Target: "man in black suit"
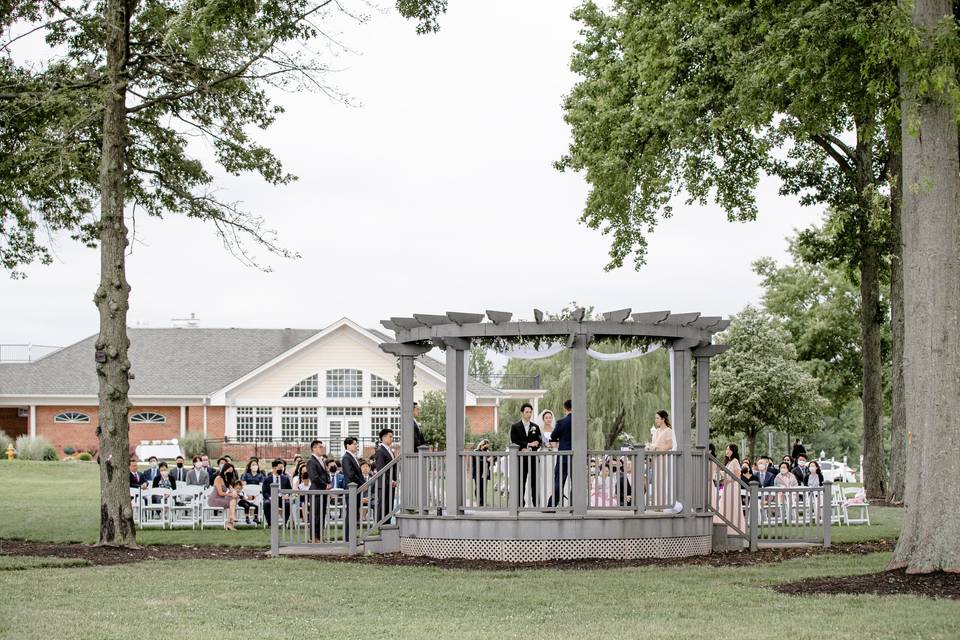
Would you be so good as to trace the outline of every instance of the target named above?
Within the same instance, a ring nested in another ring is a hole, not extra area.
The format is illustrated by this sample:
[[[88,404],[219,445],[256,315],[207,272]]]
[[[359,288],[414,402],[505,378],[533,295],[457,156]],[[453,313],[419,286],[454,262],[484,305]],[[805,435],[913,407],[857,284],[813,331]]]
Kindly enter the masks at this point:
[[[387,513],[391,513],[394,499],[394,490],[397,485],[396,467],[391,467],[375,486],[376,493],[374,497],[376,505],[377,522],[381,522]],[[374,456],[375,467],[379,471],[383,469],[394,460],[392,448],[394,432],[388,428],[383,428],[379,433],[379,443]]]
[[[346,451],[343,455],[341,462],[344,478],[344,485],[347,489],[352,482],[359,488],[365,482],[362,472],[359,459],[357,455],[359,443],[357,438],[350,436],[343,441]],[[344,541],[349,541],[352,534],[352,528],[351,519],[355,522],[359,521],[360,501],[358,496],[355,512],[351,513],[348,503],[344,507]]]
[[[311,455],[307,463],[308,476],[310,481],[310,490],[326,490],[332,488],[324,457],[325,451],[324,444],[319,440],[312,440],[311,445]],[[326,508],[327,508],[327,496],[311,495],[311,507],[313,531],[312,540],[316,543],[322,542]]]
[[[284,472],[285,464],[284,460],[280,459],[274,459],[271,465],[271,473],[265,478],[261,487],[261,493],[263,497],[263,507],[264,515],[268,527],[271,523],[271,485],[277,484],[280,489],[291,489],[292,487],[289,476]],[[290,513],[290,508],[289,501],[281,497],[280,501],[283,506],[284,522],[288,520]]]
[[[572,403],[569,399],[564,401],[563,406],[564,415],[556,424],[550,438],[551,445],[555,443],[558,451],[572,451]],[[569,475],[569,466],[570,460],[569,456],[560,456],[558,462],[554,468],[554,487],[553,494],[548,502],[548,507],[556,507],[561,506],[564,486]]]
[[[542,434],[538,425],[532,422],[533,408],[530,403],[524,403],[521,407],[521,420],[511,426],[511,442],[519,447],[521,451],[536,451],[540,449],[542,442]],[[525,495],[529,478],[529,485],[530,491],[529,504],[537,507],[537,462],[535,457],[521,457],[521,474],[520,488],[521,498]]]
[[[175,466],[170,471],[170,475],[174,480],[176,482],[186,484],[186,479],[189,469],[184,467],[184,456],[177,456]]]
[[[131,458],[129,468],[129,484],[130,488],[147,488],[148,483],[143,474],[139,472],[137,460],[135,458]]]
[[[420,414],[420,408],[419,403],[415,402],[414,403],[412,412],[414,420],[413,428],[414,430],[414,445],[413,452],[416,453],[419,451],[419,447],[427,444],[420,428],[418,421]]]

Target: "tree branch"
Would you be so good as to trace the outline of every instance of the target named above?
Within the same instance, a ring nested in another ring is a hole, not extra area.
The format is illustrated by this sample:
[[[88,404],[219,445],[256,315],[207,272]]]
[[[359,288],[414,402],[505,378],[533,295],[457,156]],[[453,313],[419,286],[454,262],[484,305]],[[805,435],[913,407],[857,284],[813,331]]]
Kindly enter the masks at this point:
[[[828,134],[812,134],[811,140],[825,151],[839,166],[842,171],[847,175],[852,176],[854,172],[853,166],[850,158],[846,156],[834,146],[830,138],[836,138]]]

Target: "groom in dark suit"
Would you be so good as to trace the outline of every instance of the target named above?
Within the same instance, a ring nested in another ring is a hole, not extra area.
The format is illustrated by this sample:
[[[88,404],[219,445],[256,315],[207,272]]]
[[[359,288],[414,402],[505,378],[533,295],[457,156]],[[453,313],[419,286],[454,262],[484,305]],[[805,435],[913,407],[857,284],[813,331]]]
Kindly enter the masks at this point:
[[[323,457],[325,452],[324,445],[321,440],[312,440],[311,445],[311,455],[307,463],[308,476],[310,481],[310,490],[325,490],[331,488],[330,477],[326,467],[326,461]],[[317,543],[322,542],[322,538],[327,502],[327,496],[311,495],[311,507],[313,531],[313,542]]]
[[[391,467],[375,486],[376,494],[374,498],[376,504],[377,522],[382,521],[385,515],[392,511],[394,499],[394,490],[397,485],[396,467]],[[383,428],[379,433],[379,443],[374,456],[375,466],[378,472],[382,470],[393,461],[394,457],[392,446],[394,434],[390,428]]]
[[[542,434],[538,425],[532,422],[533,408],[530,403],[524,403],[521,407],[521,420],[511,426],[511,442],[519,447],[521,451],[538,451],[542,444]],[[520,490],[522,498],[526,492],[529,478],[530,493],[529,502],[533,507],[537,506],[537,461],[535,457],[524,457],[520,459],[521,471]],[[518,499],[518,504],[524,501]]]
[[[344,485],[347,489],[351,483],[355,483],[359,489],[365,482],[357,453],[359,445],[357,438],[351,436],[344,439],[344,446],[346,450],[341,460],[344,479]],[[344,505],[344,541],[349,541],[352,533],[351,520],[359,522],[360,501],[358,498],[355,512],[351,513],[348,503]]]

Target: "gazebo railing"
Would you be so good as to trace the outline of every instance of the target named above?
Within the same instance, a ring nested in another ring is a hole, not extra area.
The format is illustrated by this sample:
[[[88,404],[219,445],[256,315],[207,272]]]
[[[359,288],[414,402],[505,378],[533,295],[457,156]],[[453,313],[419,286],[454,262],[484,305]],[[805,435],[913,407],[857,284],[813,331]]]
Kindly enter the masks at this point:
[[[543,451],[516,451],[516,465],[517,473],[512,487],[517,487],[517,512],[541,512],[547,510],[551,512],[572,512],[570,465],[574,455],[569,451],[541,450]]]
[[[510,477],[510,457],[507,452],[479,451],[467,451],[460,454],[462,461],[461,494],[463,498],[463,510],[468,511],[509,511]]]
[[[419,451],[417,457],[417,469],[416,500],[417,510],[420,514],[433,513],[441,513],[445,506],[447,481],[446,452],[442,451]]]

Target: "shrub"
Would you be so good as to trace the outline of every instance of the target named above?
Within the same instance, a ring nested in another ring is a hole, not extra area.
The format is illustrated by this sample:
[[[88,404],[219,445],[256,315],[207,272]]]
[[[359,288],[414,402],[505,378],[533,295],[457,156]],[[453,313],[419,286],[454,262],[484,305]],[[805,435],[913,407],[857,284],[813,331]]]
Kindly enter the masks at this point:
[[[25,460],[58,460],[59,457],[55,449],[49,441],[42,437],[38,437],[32,438],[28,436],[19,436],[16,441],[16,447],[18,454],[18,458]]]
[[[6,452],[9,446],[13,444],[13,440],[4,431],[0,430],[0,459],[6,459]]]
[[[77,459],[83,461],[90,461],[94,458],[93,457],[90,453],[86,452],[80,452],[82,453],[78,454]]]
[[[183,452],[185,458],[189,459],[197,455],[203,455],[207,453],[206,448],[206,442],[202,433],[189,433],[179,439],[178,442]]]
[[[66,445],[63,450],[65,455],[72,455],[76,452],[76,448],[71,445]]]

